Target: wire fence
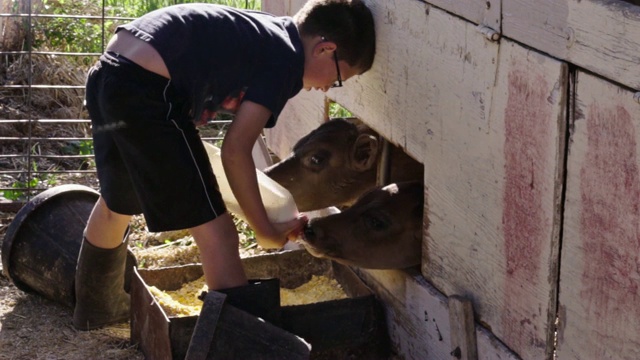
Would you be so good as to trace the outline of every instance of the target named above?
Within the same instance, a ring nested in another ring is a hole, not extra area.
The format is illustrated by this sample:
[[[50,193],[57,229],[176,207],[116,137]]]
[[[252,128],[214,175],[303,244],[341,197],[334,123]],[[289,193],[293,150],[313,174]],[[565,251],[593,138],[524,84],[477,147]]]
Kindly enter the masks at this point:
[[[2,1],[0,8],[0,211],[15,212],[34,196],[50,187],[67,183],[79,183],[97,189],[99,185],[96,178],[89,116],[83,106],[84,94],[84,77],[90,66],[99,58],[116,25],[130,21],[133,17],[110,16],[103,0],[101,6],[89,6],[78,9],[70,6],[69,13],[61,14],[48,13],[50,9],[40,0]],[[230,119],[218,119],[201,128],[201,134],[204,140],[221,141]],[[81,49],[84,43],[91,45],[91,49]]]

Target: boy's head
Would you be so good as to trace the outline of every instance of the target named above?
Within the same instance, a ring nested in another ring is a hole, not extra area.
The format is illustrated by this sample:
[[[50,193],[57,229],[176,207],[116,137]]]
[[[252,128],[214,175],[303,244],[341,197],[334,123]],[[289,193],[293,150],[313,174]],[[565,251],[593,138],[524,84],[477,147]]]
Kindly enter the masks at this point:
[[[357,74],[362,74],[371,68],[375,54],[375,33],[373,17],[370,11],[362,0],[310,0],[295,14],[294,19],[303,38],[314,39],[316,46],[319,42],[327,43],[333,46],[324,46],[325,50],[329,52],[332,57],[335,51],[338,59],[345,62]]]

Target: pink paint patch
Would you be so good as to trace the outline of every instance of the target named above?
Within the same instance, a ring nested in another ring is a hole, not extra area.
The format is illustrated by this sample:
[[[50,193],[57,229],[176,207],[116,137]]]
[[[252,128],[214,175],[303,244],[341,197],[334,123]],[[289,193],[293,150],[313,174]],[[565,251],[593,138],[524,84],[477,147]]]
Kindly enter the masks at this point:
[[[583,288],[580,295],[586,304],[586,318],[595,323],[590,327],[601,340],[616,339],[618,335],[613,329],[637,329],[640,321],[640,174],[638,166],[636,137],[631,115],[621,106],[613,106],[602,109],[596,104],[590,104],[587,115],[587,146],[586,157],[580,175],[582,212],[581,217],[581,232],[584,250]],[[593,358],[605,358],[605,346],[599,346]]]
[[[555,151],[552,135],[553,117],[551,104],[547,100],[551,88],[543,75],[536,75],[525,69],[516,67],[508,76],[509,84],[508,100],[505,112],[505,141],[504,145],[505,167],[505,183],[503,197],[503,211],[502,220],[506,255],[505,311],[503,317],[504,335],[506,343],[517,351],[531,344],[544,344],[544,339],[538,336],[537,323],[534,318],[541,315],[537,311],[531,314],[531,309],[539,309],[532,301],[535,297],[533,292],[538,283],[542,248],[543,244],[549,241],[551,221],[545,211],[543,201],[545,193],[554,189],[548,189],[550,172],[547,168],[554,165],[549,163],[549,151]]]

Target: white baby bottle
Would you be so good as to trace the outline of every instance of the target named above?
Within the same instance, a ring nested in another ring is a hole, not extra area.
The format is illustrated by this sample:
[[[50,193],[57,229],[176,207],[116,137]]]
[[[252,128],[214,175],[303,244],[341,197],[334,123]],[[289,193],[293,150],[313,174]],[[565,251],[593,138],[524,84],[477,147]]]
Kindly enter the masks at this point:
[[[275,223],[288,221],[298,217],[298,212],[297,207],[290,192],[279,184],[270,178],[261,171],[256,168],[256,173],[260,192],[262,200],[267,212],[268,218]],[[203,141],[219,186],[219,188],[228,210],[241,219],[246,221],[246,218],[233,194],[225,174],[221,158],[221,152],[219,148],[205,141]]]

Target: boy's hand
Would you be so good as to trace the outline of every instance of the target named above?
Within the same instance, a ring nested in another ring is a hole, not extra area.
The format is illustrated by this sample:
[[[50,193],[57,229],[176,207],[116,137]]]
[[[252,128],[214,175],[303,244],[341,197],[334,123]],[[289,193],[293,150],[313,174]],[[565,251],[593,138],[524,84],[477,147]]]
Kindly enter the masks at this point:
[[[256,233],[256,239],[262,248],[281,248],[290,240],[295,240],[301,233],[308,221],[308,219],[305,215],[301,215],[289,221],[278,223],[273,223],[273,226],[276,231],[270,236],[266,234],[260,234]]]
[[[296,224],[296,225],[292,230],[287,233],[287,240],[289,241],[293,241],[297,240],[304,229],[304,228],[308,222],[309,221],[306,215],[300,215],[294,220],[293,220]]]

